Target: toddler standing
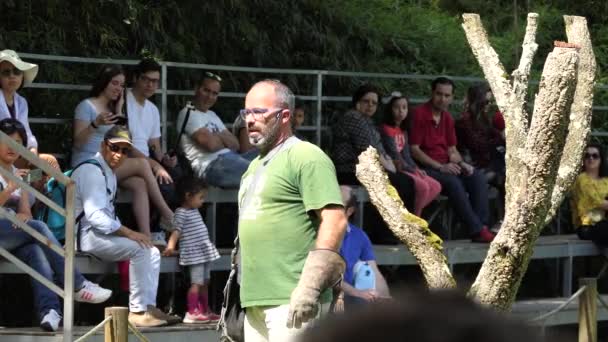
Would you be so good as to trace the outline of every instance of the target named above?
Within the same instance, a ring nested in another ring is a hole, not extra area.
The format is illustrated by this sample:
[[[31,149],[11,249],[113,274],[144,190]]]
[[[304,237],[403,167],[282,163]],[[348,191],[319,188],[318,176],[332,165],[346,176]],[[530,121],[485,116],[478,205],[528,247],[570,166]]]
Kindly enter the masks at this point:
[[[209,305],[208,287],[210,275],[211,262],[220,258],[218,251],[209,238],[207,228],[200,214],[199,209],[203,204],[207,189],[205,184],[195,178],[185,178],[176,184],[176,195],[181,204],[179,208],[175,211],[174,222],[176,229],[172,232],[163,255],[168,256],[176,254],[176,245],[179,240],[179,264],[187,267],[190,275],[191,286],[187,294],[187,312],[183,320],[184,323],[206,323],[219,320],[219,316],[210,310]]]

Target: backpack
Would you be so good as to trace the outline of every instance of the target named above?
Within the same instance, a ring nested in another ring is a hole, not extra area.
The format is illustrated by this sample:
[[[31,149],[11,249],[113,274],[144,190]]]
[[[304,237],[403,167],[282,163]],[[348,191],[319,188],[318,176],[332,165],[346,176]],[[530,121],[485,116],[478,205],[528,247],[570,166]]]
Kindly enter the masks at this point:
[[[45,222],[55,237],[60,241],[65,239],[65,217],[45,205],[36,214],[36,219]],[[50,199],[61,207],[65,208],[66,196],[66,191],[65,186],[54,178],[52,178],[45,184],[45,190],[46,194]],[[97,166],[101,171],[105,179],[105,173],[100,163],[95,159],[89,159],[77,165],[72,169],[63,173],[69,178],[77,168],[85,164],[91,164]],[[84,210],[75,218],[75,226],[77,226],[84,215]]]

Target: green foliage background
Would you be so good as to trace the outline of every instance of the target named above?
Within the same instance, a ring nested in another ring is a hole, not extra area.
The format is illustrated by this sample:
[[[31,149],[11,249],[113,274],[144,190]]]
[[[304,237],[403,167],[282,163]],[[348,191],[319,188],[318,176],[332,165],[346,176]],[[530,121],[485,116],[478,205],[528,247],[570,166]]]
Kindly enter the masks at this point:
[[[604,24],[608,18],[608,2],[601,0],[576,1],[562,0],[341,0],[229,0],[211,1],[189,0],[5,0],[0,2],[0,48],[10,48],[20,52],[101,58],[136,59],[145,53],[170,61],[243,66],[377,72],[434,75],[483,76],[473,57],[461,27],[460,15],[465,12],[479,13],[507,70],[511,70],[517,65],[527,12],[538,12],[541,17],[537,39],[540,46],[534,65],[534,76],[539,77],[546,54],[552,49],[553,40],[566,40],[562,14],[584,15],[588,18],[598,64],[598,82],[605,83],[607,77],[603,74],[608,58],[608,28]],[[31,89],[23,89],[33,117],[71,117],[76,103],[86,96],[86,92]],[[393,81],[339,77],[327,77],[323,85],[326,95],[349,95],[356,84],[366,81],[378,82],[386,91],[398,89],[413,97],[425,98],[429,81]],[[99,66],[74,63],[42,62],[37,82],[55,82],[71,84],[89,84]],[[230,72],[222,75],[225,79],[223,91],[242,91],[257,79],[271,75]],[[50,150],[57,150],[58,137],[70,137],[69,127],[54,125],[38,125],[34,129]],[[169,89],[191,89],[197,74],[190,69],[170,69]],[[299,94],[312,94],[314,82],[311,77],[282,77]],[[218,111],[228,120],[233,119],[242,99],[220,100]],[[170,112],[174,113],[184,104],[184,97],[171,97]],[[603,111],[594,116],[594,128],[606,130]],[[326,117],[344,107],[339,104],[330,104],[322,109]],[[596,93],[596,104],[608,103],[605,88]],[[468,83],[458,83],[457,97],[461,97]],[[62,139],[65,149],[70,139]]]

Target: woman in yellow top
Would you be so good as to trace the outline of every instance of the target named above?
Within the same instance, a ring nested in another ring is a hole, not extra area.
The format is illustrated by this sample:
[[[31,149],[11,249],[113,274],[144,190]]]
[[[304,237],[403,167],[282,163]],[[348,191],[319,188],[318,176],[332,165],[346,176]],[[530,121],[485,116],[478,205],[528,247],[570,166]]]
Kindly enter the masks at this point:
[[[583,162],[583,170],[579,175],[576,180],[573,187],[572,208],[574,224],[577,228],[577,233],[580,239],[586,240],[590,240],[600,245],[608,245],[608,220],[606,220],[606,212],[608,209],[608,171],[605,164],[603,148],[597,144],[589,144],[585,150]]]

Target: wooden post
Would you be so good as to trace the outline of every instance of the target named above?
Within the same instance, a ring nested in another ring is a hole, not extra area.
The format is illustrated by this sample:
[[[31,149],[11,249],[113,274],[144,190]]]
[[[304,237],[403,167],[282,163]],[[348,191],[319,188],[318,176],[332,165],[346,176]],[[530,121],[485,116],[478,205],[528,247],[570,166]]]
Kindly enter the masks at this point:
[[[125,307],[106,307],[104,311],[105,313],[105,317],[112,316],[112,320],[106,323],[104,329],[104,342],[128,342],[128,316],[129,310]]]
[[[579,333],[578,342],[597,342],[597,280],[594,278],[581,278],[579,281],[579,286],[586,286],[586,289],[579,298]]]

